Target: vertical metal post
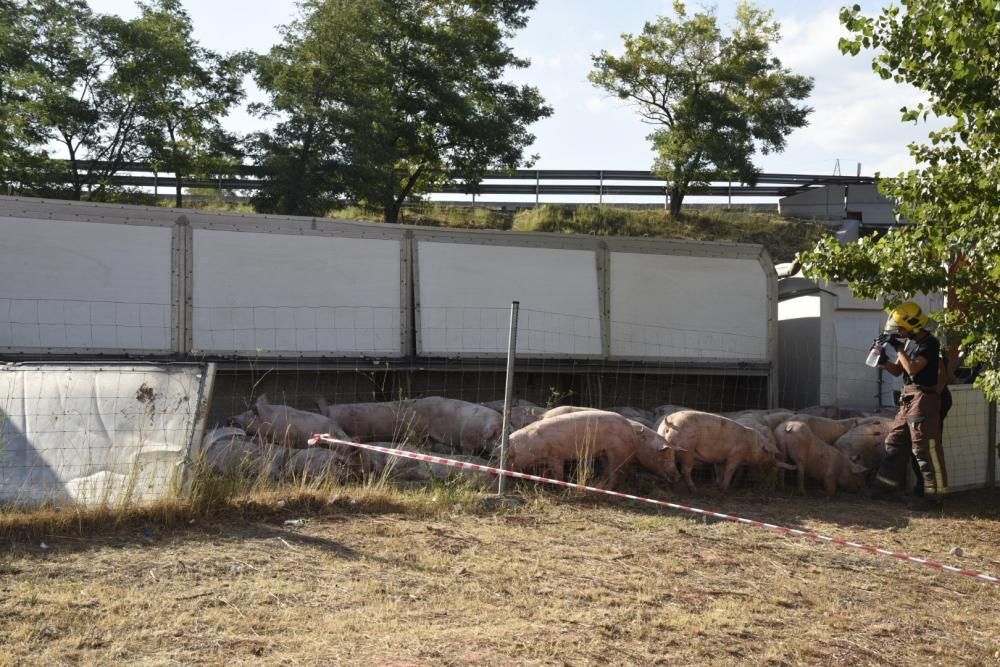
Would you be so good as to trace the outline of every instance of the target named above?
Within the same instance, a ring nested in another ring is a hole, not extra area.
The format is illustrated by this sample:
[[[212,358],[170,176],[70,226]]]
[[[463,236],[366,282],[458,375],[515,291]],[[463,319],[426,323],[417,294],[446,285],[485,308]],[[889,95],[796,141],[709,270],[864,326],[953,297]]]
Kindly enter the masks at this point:
[[[535,195],[536,193],[535,205],[536,209],[539,205],[540,191],[540,172],[536,170],[536,186]]]
[[[514,362],[516,350],[516,338],[518,322],[519,301],[513,301],[511,305],[511,314],[506,373],[506,382],[503,417],[499,467],[505,470],[511,418],[514,368]],[[498,493],[503,494],[505,487],[505,476],[500,475],[498,479]]]
[[[603,205],[603,184],[604,186],[603,169],[599,173],[599,182],[600,180],[599,189],[599,205]]]
[[[727,210],[731,209],[732,185],[732,173],[729,174],[728,191]]]
[[[158,199],[158,175],[157,171],[153,170],[154,188],[154,197]]]
[[[991,489],[997,487],[997,477],[996,473],[998,452],[997,433],[997,403],[991,401],[988,405],[988,449],[987,472],[987,480]]]

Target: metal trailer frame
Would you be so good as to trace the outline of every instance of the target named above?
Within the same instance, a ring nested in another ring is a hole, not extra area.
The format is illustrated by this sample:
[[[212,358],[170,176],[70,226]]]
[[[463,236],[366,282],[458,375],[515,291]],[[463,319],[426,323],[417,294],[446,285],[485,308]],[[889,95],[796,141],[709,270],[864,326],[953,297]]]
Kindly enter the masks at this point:
[[[171,228],[171,350],[156,351],[127,349],[4,349],[6,354],[74,358],[82,355],[164,357],[178,359],[218,360],[220,371],[247,358],[239,355],[192,353],[194,230],[202,230],[363,239],[397,240],[400,244],[400,340],[398,357],[382,357],[363,353],[314,356],[288,354],[266,355],[255,361],[273,361],[276,366],[314,362],[317,369],[353,368],[356,359],[373,359],[387,370],[423,370],[441,366],[446,359],[502,363],[502,354],[450,355],[420,355],[419,251],[420,241],[494,246],[584,250],[594,252],[600,324],[601,354],[533,354],[518,366],[527,370],[542,360],[548,360],[547,370],[564,366],[568,372],[593,372],[630,364],[636,372],[661,373],[662,369],[641,367],[645,364],[670,364],[672,373],[683,369],[698,374],[715,375],[735,372],[768,377],[768,403],[777,406],[777,278],[771,258],[761,245],[676,240],[574,236],[550,233],[500,232],[489,230],[450,230],[403,225],[390,225],[334,219],[199,211],[182,209],[0,196],[0,217],[89,222]],[[702,358],[612,356],[610,347],[611,279],[610,261],[612,252],[753,260],[758,261],[766,280],[767,359],[728,359],[713,361]]]

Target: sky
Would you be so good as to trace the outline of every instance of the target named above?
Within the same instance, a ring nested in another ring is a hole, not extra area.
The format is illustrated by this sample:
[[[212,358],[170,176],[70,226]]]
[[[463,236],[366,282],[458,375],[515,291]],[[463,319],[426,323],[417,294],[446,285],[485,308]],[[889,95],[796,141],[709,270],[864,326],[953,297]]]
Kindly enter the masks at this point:
[[[537,138],[526,153],[538,155],[535,169],[602,169],[643,170],[651,168],[653,156],[647,136],[651,130],[633,109],[588,83],[592,55],[604,50],[620,53],[623,33],[640,33],[645,22],[673,12],[671,0],[539,0],[528,24],[510,43],[516,53],[532,61],[528,69],[511,72],[509,80],[535,85],[555,112],[530,128]],[[923,99],[919,90],[881,79],[871,71],[871,51],[853,57],[842,55],[837,48],[838,38],[845,34],[838,21],[840,2],[777,0],[757,0],[759,6],[772,10],[781,25],[782,40],[774,51],[786,68],[815,78],[814,90],[807,102],[814,109],[807,126],[789,135],[784,153],[758,156],[754,163],[764,172],[811,174],[856,174],[859,163],[862,175],[893,175],[913,166],[906,144],[922,140],[941,123],[901,123],[899,108]],[[294,0],[182,0],[194,24],[195,37],[203,46],[222,53],[243,49],[265,52],[281,39],[278,28],[292,20],[298,11]],[[93,11],[131,17],[138,13],[133,0],[87,0]],[[238,132],[267,128],[267,124],[240,110],[231,114],[225,125]],[[712,4],[687,2],[689,12],[714,5],[723,26],[732,23],[736,0],[721,0]],[[882,3],[861,2],[864,13],[877,14]],[[263,95],[248,81],[248,101],[263,100]]]

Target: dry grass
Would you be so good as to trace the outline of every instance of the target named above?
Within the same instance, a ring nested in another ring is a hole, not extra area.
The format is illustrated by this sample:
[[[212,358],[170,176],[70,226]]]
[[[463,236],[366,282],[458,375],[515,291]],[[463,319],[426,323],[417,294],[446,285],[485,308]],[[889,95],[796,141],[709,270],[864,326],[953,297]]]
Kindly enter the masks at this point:
[[[112,664],[479,665],[540,664],[1000,664],[1000,587],[880,557],[732,524],[572,494],[549,494],[527,487],[524,507],[491,509],[480,494],[451,485],[400,491],[371,485],[327,490],[288,489],[257,493],[218,508],[165,506],[123,516],[45,511],[0,516],[0,665]],[[844,536],[996,573],[1000,566],[997,493],[984,492],[954,499],[943,516],[917,516],[900,507],[843,497],[830,501],[779,494],[767,497],[737,493],[724,498],[706,490],[693,504]],[[953,546],[962,546],[963,557],[948,555]]]
[[[546,205],[514,212],[481,207],[459,207],[428,203],[423,205],[404,208],[400,214],[400,223],[427,226],[472,229],[486,229],[585,234],[599,236],[624,236],[730,242],[754,243],[766,246],[774,262],[791,261],[798,252],[812,248],[818,240],[830,234],[830,230],[815,222],[785,218],[774,212],[751,211],[743,209],[705,208],[685,208],[678,218],[672,218],[667,210],[651,208],[642,209],[607,206]],[[355,207],[330,211],[328,215],[335,218],[382,222],[382,211]],[[217,206],[244,213],[252,211],[245,204],[241,207],[217,202],[198,202],[198,207],[211,209]]]

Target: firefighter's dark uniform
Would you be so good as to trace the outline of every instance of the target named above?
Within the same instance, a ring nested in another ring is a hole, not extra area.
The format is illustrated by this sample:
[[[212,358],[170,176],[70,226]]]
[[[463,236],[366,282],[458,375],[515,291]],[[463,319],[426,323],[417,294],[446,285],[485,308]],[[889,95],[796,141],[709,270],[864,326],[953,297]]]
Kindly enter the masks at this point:
[[[953,404],[953,397],[947,384],[944,384],[940,393],[940,434],[943,439],[943,430],[945,420]],[[923,476],[918,462],[915,456],[911,455],[910,461],[917,483],[912,492],[914,496],[924,496],[924,491]],[[944,349],[942,349],[942,353],[939,359],[939,376],[942,371],[947,372],[948,366],[951,363]]]
[[[912,360],[922,356],[927,359],[927,365],[913,378],[903,371],[904,384],[900,400],[900,407],[890,432],[885,441],[885,454],[880,465],[876,479],[884,488],[901,491],[911,449],[917,461],[923,481],[924,493],[930,497],[939,497],[947,493],[948,489],[943,453],[941,447],[941,398],[936,391],[940,346],[938,340],[926,330],[914,340],[915,344],[907,356]]]

